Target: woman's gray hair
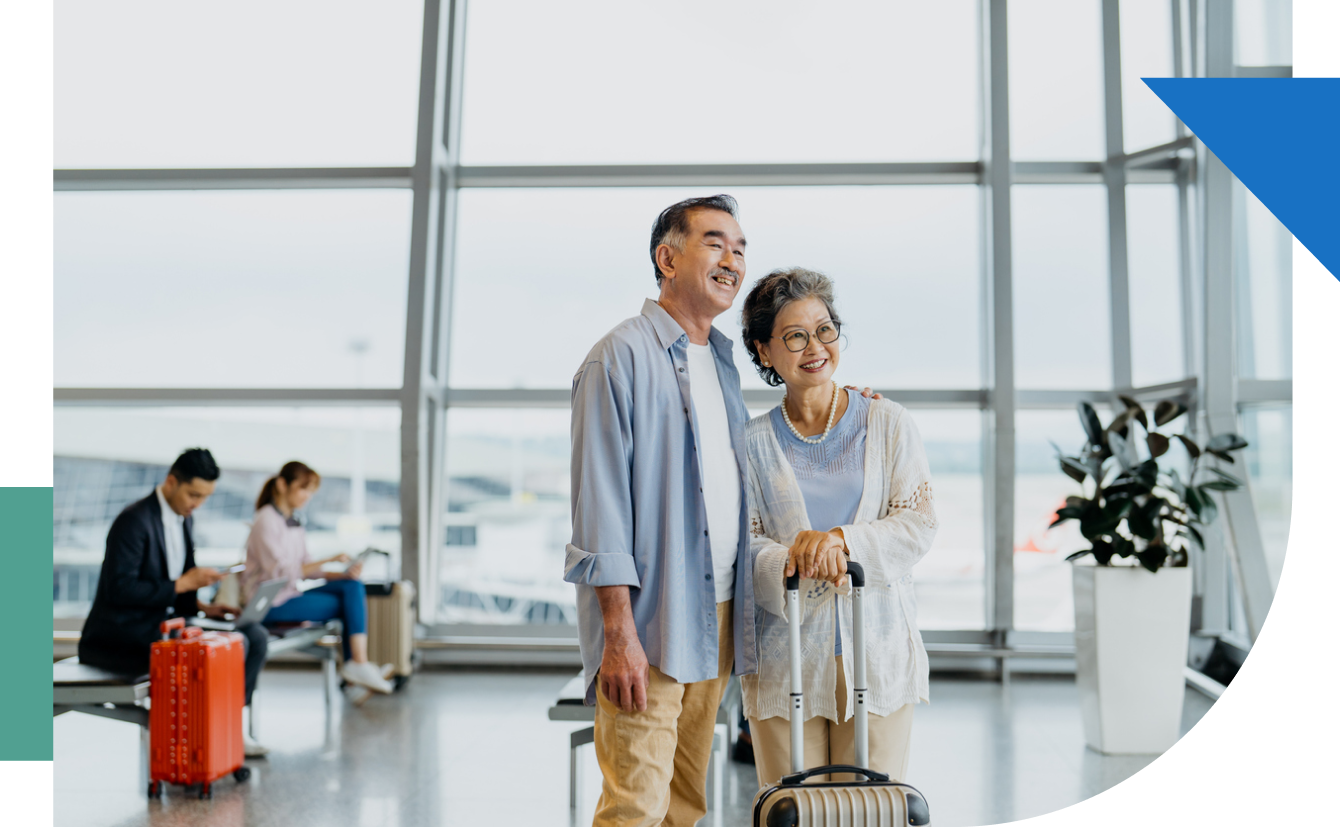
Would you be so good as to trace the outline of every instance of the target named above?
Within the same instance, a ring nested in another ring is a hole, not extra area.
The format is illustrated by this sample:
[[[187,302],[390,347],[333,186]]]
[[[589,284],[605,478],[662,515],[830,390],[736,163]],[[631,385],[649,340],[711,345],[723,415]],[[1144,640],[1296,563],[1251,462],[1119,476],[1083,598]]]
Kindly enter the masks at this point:
[[[744,302],[741,314],[742,332],[745,346],[760,376],[771,386],[781,385],[784,381],[774,368],[762,364],[756,341],[766,342],[772,337],[776,318],[783,308],[793,302],[815,297],[823,302],[832,321],[840,325],[841,321],[835,308],[833,281],[821,273],[801,268],[777,269],[763,277],[752,287]]]

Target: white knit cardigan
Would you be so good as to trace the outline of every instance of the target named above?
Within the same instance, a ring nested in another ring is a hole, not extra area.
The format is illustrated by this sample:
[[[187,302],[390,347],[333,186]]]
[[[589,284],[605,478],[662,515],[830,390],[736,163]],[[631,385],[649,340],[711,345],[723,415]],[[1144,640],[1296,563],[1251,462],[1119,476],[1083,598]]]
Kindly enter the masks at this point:
[[[862,564],[866,575],[865,606],[869,712],[886,716],[905,704],[929,700],[927,655],[917,625],[911,569],[929,550],[937,528],[927,458],[916,426],[902,406],[887,400],[872,400],[868,412],[863,491],[853,523],[842,527],[851,559]],[[774,433],[768,413],[750,420],[746,430],[749,476],[750,550],[754,568],[759,671],[742,679],[745,715],[761,719],[789,716],[789,654],[783,573],[791,544],[800,531],[815,528],[810,525],[799,484]],[[824,581],[801,581],[802,649],[806,720],[818,715],[837,722],[833,600],[838,600],[843,664],[846,676],[852,677],[852,611],[849,585],[839,589]],[[854,690],[848,678],[846,712],[851,717]]]

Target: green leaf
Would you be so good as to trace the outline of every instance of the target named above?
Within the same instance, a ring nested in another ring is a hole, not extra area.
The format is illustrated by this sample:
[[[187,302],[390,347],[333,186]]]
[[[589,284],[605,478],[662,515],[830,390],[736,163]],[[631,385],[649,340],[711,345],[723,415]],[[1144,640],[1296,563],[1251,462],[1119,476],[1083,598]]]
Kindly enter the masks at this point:
[[[1107,432],[1107,443],[1123,471],[1128,471],[1139,462],[1133,446],[1120,434],[1116,432]]]
[[[1180,402],[1173,400],[1163,400],[1156,405],[1154,418],[1156,426],[1162,426],[1178,418],[1187,411],[1187,407]]]
[[[1167,503],[1161,498],[1151,497],[1146,503],[1131,510],[1126,519],[1131,532],[1137,536],[1149,541],[1158,540],[1162,534],[1159,518],[1159,514]]]
[[[1187,526],[1186,529],[1192,538],[1200,548],[1205,549],[1205,544],[1204,539],[1202,535],[1195,527]]]
[[[1143,551],[1137,554],[1137,558],[1140,562],[1142,566],[1151,572],[1157,572],[1167,559],[1167,549],[1162,545],[1151,545]]]
[[[1176,437],[1182,442],[1190,457],[1194,460],[1200,456],[1201,450],[1198,445],[1187,436],[1179,433]]]
[[[1150,493],[1150,487],[1139,480],[1128,477],[1123,477],[1104,488],[1104,496],[1110,499],[1131,498],[1141,495]]]
[[[1158,465],[1155,460],[1151,459],[1138,464],[1133,471],[1133,476],[1151,489],[1157,484],[1158,470]]]
[[[1130,501],[1124,501],[1124,508],[1115,505],[1105,510],[1093,501],[1084,510],[1080,518],[1080,524],[1081,534],[1087,539],[1096,544],[1098,539],[1114,530],[1124,513],[1130,507]]]
[[[1217,516],[1218,507],[1207,489],[1204,486],[1192,487],[1197,493],[1200,504],[1200,508],[1197,513],[1200,522],[1207,525],[1213,522]]]
[[[1091,445],[1104,446],[1103,429],[1098,416],[1092,405],[1084,400],[1076,404],[1082,426],[1085,431]]]
[[[1186,492],[1186,488],[1176,468],[1170,471],[1171,487],[1182,502],[1186,502],[1187,498]]]
[[[1104,540],[1097,540],[1093,542],[1093,548],[1088,551],[1092,554],[1099,565],[1105,566],[1109,565],[1114,553],[1112,544]]]
[[[1148,420],[1144,408],[1138,401],[1131,397],[1123,395],[1118,395],[1118,399],[1130,410],[1134,412],[1135,419],[1139,422],[1147,432],[1149,428]]]
[[[1108,433],[1118,433],[1125,437],[1128,435],[1128,425],[1135,415],[1133,409],[1126,409],[1113,418],[1106,429]]]
[[[1201,485],[1201,488],[1216,491],[1235,491],[1241,488],[1240,484],[1224,480],[1212,480]]]
[[[1151,458],[1156,458],[1161,456],[1167,452],[1170,446],[1169,438],[1162,434],[1155,432],[1149,432],[1146,441],[1150,452]]]
[[[1210,467],[1209,471],[1217,476],[1222,480],[1232,483],[1239,487],[1243,486],[1243,481],[1236,477],[1227,473],[1216,467]]]
[[[1066,506],[1057,511],[1057,518],[1049,525],[1049,529],[1054,527],[1069,520],[1078,519],[1082,513],[1082,508],[1076,507]]]
[[[1207,450],[1214,452],[1225,451],[1223,452],[1238,450],[1247,447],[1248,443],[1245,439],[1238,435],[1233,433],[1227,433],[1213,436],[1206,446]]]
[[[1085,465],[1077,458],[1062,456],[1058,457],[1061,469],[1065,474],[1077,482],[1083,484],[1089,472]]]
[[[1235,459],[1230,455],[1223,451],[1207,449],[1206,453],[1234,465]]]
[[[1123,558],[1129,557],[1136,552],[1134,544],[1131,540],[1117,535],[1112,545],[1114,553]]]
[[[1085,549],[1073,553],[1065,557],[1065,560],[1070,561],[1076,560],[1086,555],[1091,554],[1092,550],[1090,549]]]

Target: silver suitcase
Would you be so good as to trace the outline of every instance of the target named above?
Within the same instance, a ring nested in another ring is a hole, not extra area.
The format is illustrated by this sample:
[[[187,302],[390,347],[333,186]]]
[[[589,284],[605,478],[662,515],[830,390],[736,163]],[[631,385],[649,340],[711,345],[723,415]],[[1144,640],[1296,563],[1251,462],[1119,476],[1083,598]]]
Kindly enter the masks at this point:
[[[753,807],[753,826],[930,826],[929,808],[924,798],[916,788],[869,769],[869,747],[866,666],[863,607],[864,574],[860,564],[850,561],[847,565],[853,588],[854,678],[853,682],[856,766],[832,765],[803,770],[803,701],[799,593],[799,575],[792,575],[786,581],[789,628],[791,698],[790,717],[792,773],[758,793]],[[805,783],[810,777],[843,772],[864,776],[865,781]]]

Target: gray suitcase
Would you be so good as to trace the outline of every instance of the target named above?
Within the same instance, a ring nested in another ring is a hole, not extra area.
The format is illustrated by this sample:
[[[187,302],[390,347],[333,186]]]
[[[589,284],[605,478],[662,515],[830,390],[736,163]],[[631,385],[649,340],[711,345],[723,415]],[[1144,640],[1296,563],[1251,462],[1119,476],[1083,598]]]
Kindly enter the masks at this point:
[[[853,588],[854,677],[853,681],[856,766],[832,765],[803,770],[803,695],[798,574],[786,579],[786,597],[789,628],[791,697],[790,718],[792,773],[758,793],[753,807],[753,826],[930,826],[929,808],[924,798],[916,788],[869,769],[869,749],[866,666],[863,606],[865,581],[862,567],[854,561],[846,564]],[[836,773],[864,775],[865,781],[805,783],[810,777]]]

